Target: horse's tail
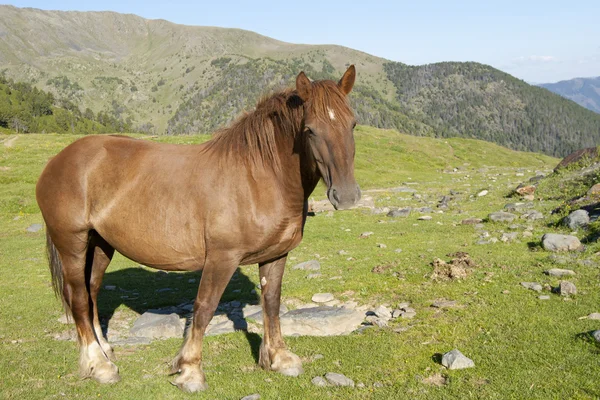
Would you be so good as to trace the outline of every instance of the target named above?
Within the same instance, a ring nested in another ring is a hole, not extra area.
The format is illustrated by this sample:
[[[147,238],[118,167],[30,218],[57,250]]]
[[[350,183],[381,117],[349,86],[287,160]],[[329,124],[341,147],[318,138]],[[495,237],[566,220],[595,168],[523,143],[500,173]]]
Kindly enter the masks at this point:
[[[63,265],[61,259],[57,250],[47,229],[46,230],[46,241],[47,253],[52,280],[53,290],[54,288],[55,295],[61,299],[65,310],[68,315],[70,310],[66,302],[64,297],[63,286]]]

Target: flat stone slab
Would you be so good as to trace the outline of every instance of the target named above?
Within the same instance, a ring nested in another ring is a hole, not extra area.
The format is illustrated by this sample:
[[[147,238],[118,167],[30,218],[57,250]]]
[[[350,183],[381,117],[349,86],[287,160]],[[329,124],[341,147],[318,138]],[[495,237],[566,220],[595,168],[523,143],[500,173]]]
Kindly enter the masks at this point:
[[[133,336],[151,338],[181,338],[184,331],[179,316],[175,313],[166,314],[159,311],[148,311],[143,314],[135,321],[133,326],[130,330],[130,332]]]
[[[543,271],[546,275],[559,277],[566,276],[573,276],[577,274],[572,270],[555,268],[549,270]]]
[[[27,232],[31,232],[34,233],[40,231],[42,228],[42,224],[37,223],[33,223],[35,224],[31,224],[27,229],[26,228]]]
[[[325,303],[334,300],[334,295],[330,293],[317,293],[312,296],[311,300],[316,303]]]
[[[324,306],[304,308],[290,311],[283,315],[280,319],[282,333],[287,336],[326,336],[343,335],[351,333],[359,327],[365,318],[364,312],[359,311],[347,308]]]
[[[542,285],[536,282],[521,282],[521,285],[526,288],[537,292],[541,292],[543,288]]]
[[[321,267],[319,262],[316,260],[308,260],[310,261],[303,262],[296,265],[291,268],[294,270],[308,270],[313,271],[320,270]]]
[[[463,355],[457,348],[453,350],[444,354],[442,358],[442,365],[452,370],[470,368],[475,366],[474,362],[470,359]]]

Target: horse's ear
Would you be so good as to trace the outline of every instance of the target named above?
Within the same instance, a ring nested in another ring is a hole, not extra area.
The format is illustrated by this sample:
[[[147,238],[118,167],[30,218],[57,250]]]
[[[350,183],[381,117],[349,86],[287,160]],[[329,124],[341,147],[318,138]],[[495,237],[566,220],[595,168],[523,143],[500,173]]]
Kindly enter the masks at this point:
[[[307,76],[302,72],[300,72],[296,80],[296,89],[300,97],[303,101],[307,101],[310,99],[312,92],[312,88],[311,83]]]
[[[348,95],[351,91],[354,85],[356,74],[354,65],[350,65],[350,66],[344,74],[338,83],[338,86],[342,92]]]

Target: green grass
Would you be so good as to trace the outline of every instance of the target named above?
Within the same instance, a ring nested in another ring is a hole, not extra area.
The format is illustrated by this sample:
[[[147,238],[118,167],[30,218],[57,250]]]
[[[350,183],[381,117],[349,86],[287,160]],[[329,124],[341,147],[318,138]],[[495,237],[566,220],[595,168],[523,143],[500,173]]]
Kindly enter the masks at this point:
[[[417,312],[415,319],[394,321],[389,329],[373,329],[343,337],[302,337],[286,339],[290,348],[305,360],[305,373],[296,379],[260,370],[252,353],[260,339],[242,332],[207,338],[203,363],[210,389],[194,398],[235,399],[258,392],[262,399],[365,399],[369,398],[460,399],[535,399],[596,398],[600,397],[598,361],[600,347],[584,334],[600,327],[598,322],[578,318],[600,310],[600,284],[598,277],[597,243],[592,243],[567,266],[578,273],[572,279],[580,293],[567,301],[552,293],[547,301],[538,300],[538,294],[519,286],[520,281],[534,281],[555,286],[559,280],[541,273],[555,264],[537,244],[543,233],[556,230],[553,217],[533,223],[520,220],[516,224],[533,227],[534,237],[510,243],[475,245],[479,237],[473,227],[459,224],[464,217],[484,217],[514,200],[506,197],[519,182],[554,167],[558,160],[535,154],[513,152],[485,142],[456,139],[442,141],[361,127],[357,131],[356,176],[363,189],[390,188],[409,183],[423,197],[420,201],[409,194],[386,191],[372,193],[378,206],[432,206],[452,189],[459,192],[444,214],[432,214],[432,221],[418,221],[416,212],[406,219],[394,219],[360,210],[318,214],[308,219],[303,242],[291,255],[290,265],[319,257],[323,278],[307,280],[305,271],[287,270],[283,286],[283,300],[308,302],[314,292],[332,292],[338,300],[356,300],[359,304],[376,305],[410,301]],[[60,324],[61,306],[52,293],[44,251],[44,232],[28,233],[25,228],[42,220],[34,198],[34,184],[46,160],[76,138],[68,135],[22,135],[8,148],[0,145],[0,354],[1,398],[189,398],[170,385],[167,364],[177,352],[182,341],[171,339],[133,348],[116,347],[122,381],[114,386],[103,386],[77,377],[77,351],[74,342],[55,341],[52,336],[73,327]],[[181,303],[193,299],[196,287],[178,274],[169,274],[163,282],[151,271],[118,255],[109,268],[104,282],[141,292],[138,299],[122,300],[118,291],[100,293],[100,312],[116,309],[125,312]],[[480,266],[464,281],[435,282],[430,279],[432,259],[458,251],[467,251]],[[257,301],[250,291],[258,282],[256,266],[240,267],[240,278],[229,286],[223,299],[239,298],[245,302]],[[476,368],[450,372],[436,362],[436,355],[457,348],[476,362]],[[309,380],[330,371],[342,373],[367,387],[351,389],[313,386]],[[439,388],[426,385],[421,379],[439,372],[449,377],[448,384]],[[455,299],[461,307],[440,311],[429,306],[437,298]],[[510,230],[506,224],[486,223],[484,228],[496,237]],[[180,143],[196,143],[207,139],[202,136],[151,139]],[[535,207],[546,215],[560,200],[535,200]],[[179,289],[159,298],[153,293],[164,284]],[[384,274],[371,273],[375,265],[393,265]],[[590,258],[596,266],[580,266],[575,261]],[[375,232],[368,239],[357,238],[364,231]],[[485,197],[475,196],[482,188],[491,192]],[[324,354],[324,359],[308,362],[316,354]],[[316,189],[315,198],[324,198],[322,188]],[[400,326],[409,328],[399,334],[392,330]],[[338,255],[342,248],[351,254]],[[242,295],[231,292],[241,287]]]

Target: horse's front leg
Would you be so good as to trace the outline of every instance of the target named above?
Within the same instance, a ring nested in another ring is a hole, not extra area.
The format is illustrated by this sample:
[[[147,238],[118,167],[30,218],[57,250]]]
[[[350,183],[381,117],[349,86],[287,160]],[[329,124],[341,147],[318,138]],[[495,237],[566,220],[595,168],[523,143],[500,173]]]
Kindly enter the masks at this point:
[[[262,301],[263,313],[264,336],[260,348],[259,365],[266,370],[273,370],[289,376],[298,376],[303,372],[301,360],[298,356],[286,349],[281,333],[279,316],[281,291],[282,280],[287,254],[277,260],[259,265],[260,282],[262,290],[261,297]]]
[[[213,316],[222,295],[226,287],[238,265],[237,262],[222,259],[205,264],[203,271],[196,300],[194,304],[193,321],[187,332],[182,348],[173,362],[172,373],[180,373],[173,383],[185,392],[197,392],[208,388],[201,366],[203,337],[206,329]]]

